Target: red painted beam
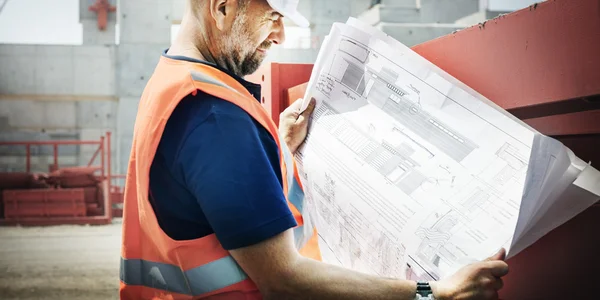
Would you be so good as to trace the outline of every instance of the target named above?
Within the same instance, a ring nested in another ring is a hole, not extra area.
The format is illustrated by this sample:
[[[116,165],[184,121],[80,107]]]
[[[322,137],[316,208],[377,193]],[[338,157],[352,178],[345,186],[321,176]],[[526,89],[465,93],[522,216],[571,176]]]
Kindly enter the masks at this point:
[[[600,110],[595,110],[591,111],[586,111],[582,112],[550,116],[522,120],[526,123],[537,130],[546,135],[553,136],[577,135],[600,134]]]
[[[600,109],[600,0],[549,0],[513,13],[490,20],[485,23],[412,47],[416,52],[502,107],[523,118],[592,109]],[[574,100],[565,106],[559,104],[566,100]],[[551,105],[542,108],[538,105]],[[527,110],[530,106],[534,110]]]

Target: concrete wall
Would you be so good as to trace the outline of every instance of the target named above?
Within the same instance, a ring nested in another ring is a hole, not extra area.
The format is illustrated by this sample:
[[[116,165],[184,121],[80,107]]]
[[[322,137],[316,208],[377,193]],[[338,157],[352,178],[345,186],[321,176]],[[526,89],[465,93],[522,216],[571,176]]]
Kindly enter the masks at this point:
[[[17,140],[97,139],[107,131],[116,131],[116,113],[115,82],[116,52],[114,46],[57,46],[25,45],[0,45],[0,93],[0,141]],[[0,147],[0,170],[19,170],[25,168],[24,147],[6,147]],[[76,147],[61,146],[59,150],[60,162],[69,165],[87,163],[94,150],[90,146]],[[42,148],[35,150],[44,155],[33,159],[33,167],[40,171],[47,171],[47,165],[51,148]]]
[[[460,25],[448,24],[411,24],[389,23],[381,23],[376,26],[378,28],[400,42],[409,47],[449,34],[464,27]]]
[[[446,0],[420,0],[420,23],[452,23],[465,16],[478,12],[480,9],[479,0],[454,0],[450,1]]]
[[[521,9],[539,2],[543,2],[546,0],[487,0],[487,9],[493,11],[513,11]]]
[[[116,111],[117,105],[116,101],[83,100],[75,101],[42,100],[39,98],[34,100],[24,99],[0,99],[0,141],[73,140],[97,140],[108,131],[116,132]],[[82,146],[59,146],[60,162],[62,166],[87,164],[97,147],[86,145]],[[0,150],[0,170],[24,170],[25,164],[25,148],[21,146],[13,146],[9,147],[3,146]],[[44,155],[39,158],[34,158],[33,170],[47,171],[47,161],[52,161],[52,147],[35,147],[31,150]],[[39,159],[39,163],[34,162]]]
[[[65,95],[80,95],[111,96],[115,94],[115,82],[114,78],[115,66],[115,46],[66,46],[0,45],[0,95],[5,94]]]

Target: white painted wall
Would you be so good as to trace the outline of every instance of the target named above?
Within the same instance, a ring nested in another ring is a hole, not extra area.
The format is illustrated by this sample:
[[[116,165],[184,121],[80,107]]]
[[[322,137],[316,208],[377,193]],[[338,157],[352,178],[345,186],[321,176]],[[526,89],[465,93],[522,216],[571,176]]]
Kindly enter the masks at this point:
[[[82,44],[82,27],[79,21],[79,0],[9,0],[0,14],[0,44],[49,44],[78,45]]]

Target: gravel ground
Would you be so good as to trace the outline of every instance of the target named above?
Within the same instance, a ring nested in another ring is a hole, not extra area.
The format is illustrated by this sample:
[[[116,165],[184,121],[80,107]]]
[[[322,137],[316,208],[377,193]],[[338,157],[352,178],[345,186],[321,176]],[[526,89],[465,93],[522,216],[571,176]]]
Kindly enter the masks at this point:
[[[59,299],[82,299],[87,300],[104,299],[118,299],[119,275],[119,259],[121,236],[121,225],[118,221],[114,224],[103,226],[63,226],[41,227],[0,227],[0,299],[46,299],[50,300]]]

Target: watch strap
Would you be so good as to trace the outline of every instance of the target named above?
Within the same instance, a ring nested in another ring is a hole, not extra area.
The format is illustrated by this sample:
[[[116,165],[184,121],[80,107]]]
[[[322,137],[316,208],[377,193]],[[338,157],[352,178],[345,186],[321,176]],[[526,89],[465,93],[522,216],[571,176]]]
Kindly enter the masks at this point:
[[[415,300],[435,300],[433,296],[433,293],[430,285],[429,282],[423,281],[417,281],[417,285],[416,294]]]

